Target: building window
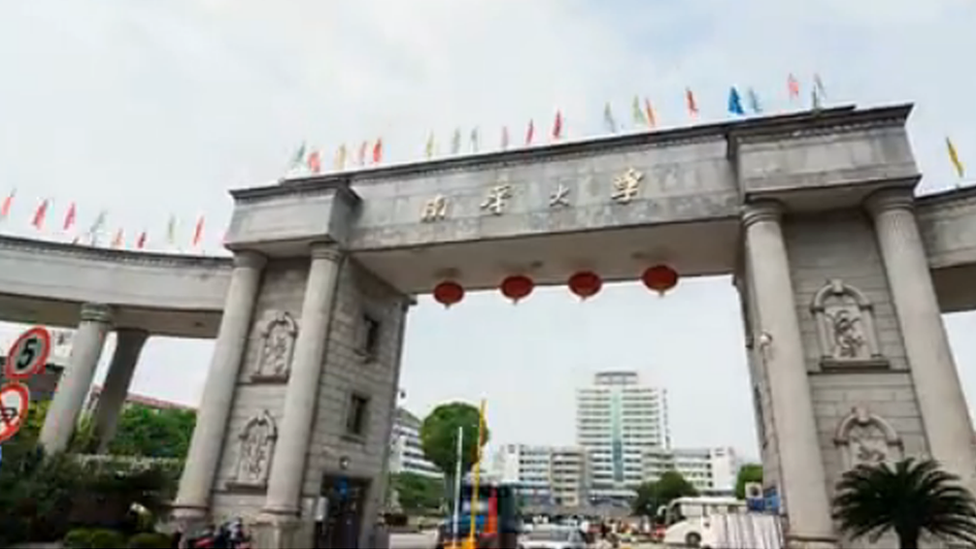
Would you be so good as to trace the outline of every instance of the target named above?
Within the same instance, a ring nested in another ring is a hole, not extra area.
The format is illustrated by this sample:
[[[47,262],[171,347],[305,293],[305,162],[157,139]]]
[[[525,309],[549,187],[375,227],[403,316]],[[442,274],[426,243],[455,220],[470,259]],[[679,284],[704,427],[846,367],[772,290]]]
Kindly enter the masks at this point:
[[[366,359],[371,360],[376,359],[379,349],[381,324],[379,320],[367,313],[362,316],[359,346],[359,351]]]
[[[347,414],[346,429],[346,435],[357,438],[365,438],[368,415],[369,398],[361,394],[353,393],[350,397]]]

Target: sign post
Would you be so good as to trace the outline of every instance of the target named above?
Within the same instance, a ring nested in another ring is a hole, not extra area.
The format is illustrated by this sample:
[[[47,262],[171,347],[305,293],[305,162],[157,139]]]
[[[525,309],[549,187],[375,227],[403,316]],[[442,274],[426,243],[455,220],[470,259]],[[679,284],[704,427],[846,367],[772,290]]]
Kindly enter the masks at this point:
[[[7,440],[15,435],[26,421],[30,399],[28,387],[18,382],[9,382],[0,389],[0,443]]]
[[[4,376],[10,380],[23,380],[43,371],[49,357],[51,349],[51,337],[49,331],[42,327],[35,327],[26,331],[13,343],[8,352],[4,366]]]

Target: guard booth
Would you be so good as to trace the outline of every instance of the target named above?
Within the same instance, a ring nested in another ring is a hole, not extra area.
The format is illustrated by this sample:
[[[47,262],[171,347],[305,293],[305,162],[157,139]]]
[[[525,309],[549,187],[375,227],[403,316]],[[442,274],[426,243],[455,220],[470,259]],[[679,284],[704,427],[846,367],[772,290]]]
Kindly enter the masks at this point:
[[[460,509],[457,515],[457,529],[454,524],[455,515],[452,509],[447,519],[445,527],[439,532],[438,549],[518,549],[518,538],[521,528],[521,521],[515,487],[510,485],[490,484],[479,486],[477,497],[473,497],[473,485],[466,484],[461,487],[460,502]],[[474,526],[474,536],[471,535],[472,522]],[[470,541],[473,537],[474,542],[473,547]]]

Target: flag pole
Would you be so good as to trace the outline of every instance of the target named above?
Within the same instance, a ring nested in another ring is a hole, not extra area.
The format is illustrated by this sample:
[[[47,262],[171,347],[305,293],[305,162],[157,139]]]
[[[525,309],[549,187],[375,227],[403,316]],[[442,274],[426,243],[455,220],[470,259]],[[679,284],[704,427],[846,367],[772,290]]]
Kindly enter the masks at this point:
[[[479,485],[480,481],[481,443],[483,439],[483,432],[485,424],[485,401],[483,398],[480,405],[479,416],[478,438],[475,441],[475,461],[473,475],[473,481],[471,502],[470,523],[470,527],[468,537],[468,545],[467,549],[476,549],[475,535],[476,525],[476,505],[480,500]]]
[[[463,427],[458,425],[457,461],[456,459],[454,506],[453,521],[453,532],[454,546],[458,548],[460,540],[459,527],[461,494],[462,472],[463,450]]]

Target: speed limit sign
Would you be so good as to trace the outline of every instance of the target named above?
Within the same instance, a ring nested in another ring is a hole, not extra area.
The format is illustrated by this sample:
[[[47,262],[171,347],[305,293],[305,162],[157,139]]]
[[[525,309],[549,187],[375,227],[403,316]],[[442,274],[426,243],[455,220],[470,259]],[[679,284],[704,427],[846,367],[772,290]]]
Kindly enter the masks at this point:
[[[51,348],[51,336],[47,329],[40,327],[34,327],[23,333],[12,345],[7,355],[4,370],[5,377],[12,380],[25,379],[42,371],[47,363]]]

